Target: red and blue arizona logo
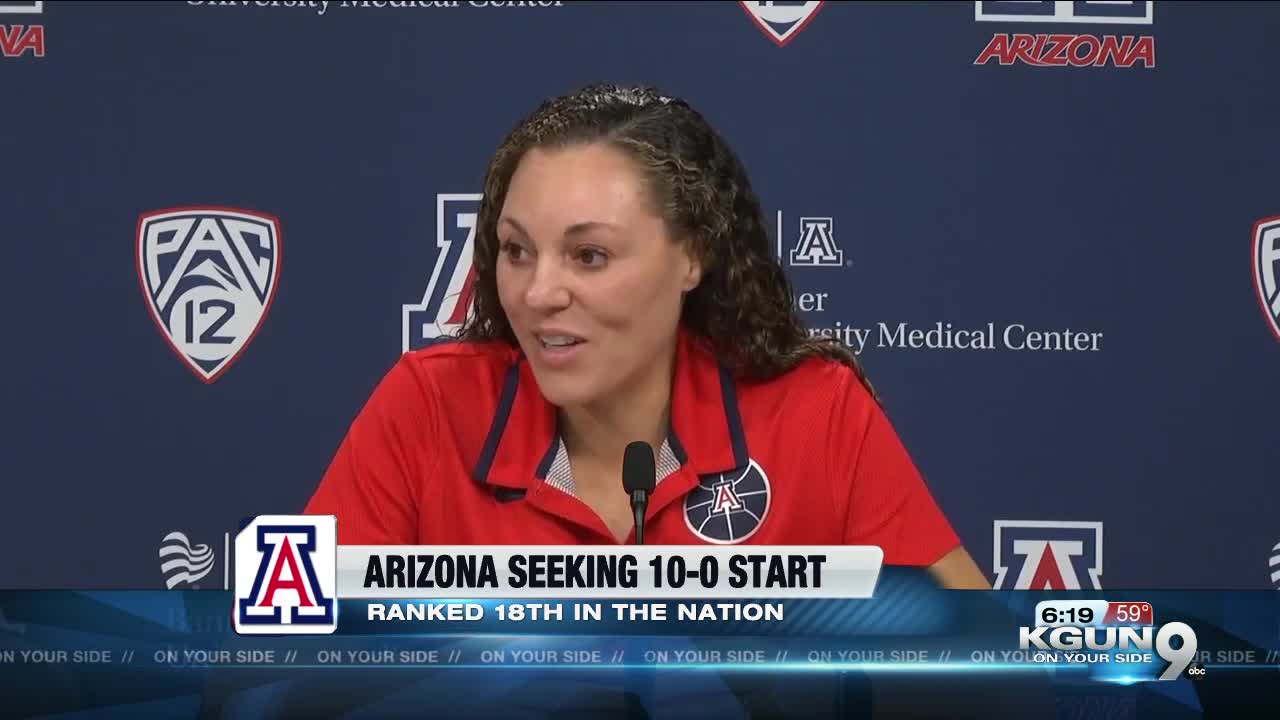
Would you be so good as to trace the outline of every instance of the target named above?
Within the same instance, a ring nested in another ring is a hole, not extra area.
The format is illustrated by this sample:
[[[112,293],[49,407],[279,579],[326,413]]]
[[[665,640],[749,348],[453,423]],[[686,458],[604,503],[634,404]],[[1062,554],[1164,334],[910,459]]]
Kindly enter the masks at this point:
[[[259,516],[236,536],[236,571],[234,625],[238,634],[330,634],[336,630],[336,516]]]
[[[466,194],[440,193],[436,198],[435,264],[420,302],[402,305],[402,351],[406,352],[454,337],[470,311],[473,298],[475,275],[473,268],[473,260],[480,194]]]
[[[770,488],[767,476],[758,463],[751,459],[747,467],[728,472],[701,476],[699,483],[686,497],[684,504],[685,519],[689,530],[706,542],[718,544],[733,544],[745,541],[757,531],[767,515],[770,503]]]
[[[1045,590],[1101,590],[1103,524],[1099,522],[1011,521],[997,520],[994,524],[994,570],[996,575],[994,589]]]

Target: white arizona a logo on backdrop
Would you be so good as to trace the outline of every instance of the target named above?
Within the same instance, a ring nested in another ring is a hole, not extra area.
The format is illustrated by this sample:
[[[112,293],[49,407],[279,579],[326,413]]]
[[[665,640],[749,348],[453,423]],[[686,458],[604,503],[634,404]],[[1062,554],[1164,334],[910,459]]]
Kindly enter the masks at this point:
[[[844,254],[835,241],[833,217],[801,217],[800,222],[800,233],[790,253],[790,262],[791,266],[840,267],[844,266]]]
[[[825,2],[819,1],[804,2],[779,0],[761,0],[752,2],[743,0],[740,4],[761,31],[780,47],[784,46],[808,25]]]
[[[402,351],[406,352],[455,335],[471,308],[474,285],[473,258],[480,194],[440,193],[436,199],[436,224],[435,243],[437,250],[434,267],[421,302],[402,305]]]
[[[177,356],[204,382],[213,383],[241,356],[264,321],[278,286],[281,254],[280,220],[262,213],[234,208],[200,206],[164,209],[143,213],[138,219],[136,245],[138,276],[153,319]]]
[[[783,212],[779,210],[776,214],[776,228],[777,250],[779,260],[786,260],[791,266],[804,267],[843,267],[853,264],[851,260],[846,264],[844,252],[835,238],[834,218],[827,216],[801,216],[797,227],[789,230],[784,222]],[[784,243],[788,249],[784,251]]]
[[[1280,341],[1280,215],[1259,220],[1254,226],[1252,251],[1254,284],[1264,314],[1275,337]]]

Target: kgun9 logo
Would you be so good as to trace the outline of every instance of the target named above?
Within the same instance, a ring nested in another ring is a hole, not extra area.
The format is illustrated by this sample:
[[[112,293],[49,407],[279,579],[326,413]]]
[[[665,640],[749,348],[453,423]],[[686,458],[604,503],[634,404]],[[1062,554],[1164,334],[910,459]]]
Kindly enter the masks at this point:
[[[1199,666],[1191,667],[1198,648],[1197,635],[1186,623],[1171,622],[1162,625],[1157,632],[1152,626],[1128,627],[1067,626],[1052,628],[1044,626],[1019,628],[1019,649],[1064,653],[1068,662],[1082,660],[1086,662],[1110,662],[1110,651],[1154,653],[1168,664],[1157,680],[1175,680],[1189,668],[1188,676],[1203,677],[1204,669]],[[1181,640],[1180,647],[1174,648],[1172,642],[1175,637]],[[1084,653],[1085,649],[1096,652]]]

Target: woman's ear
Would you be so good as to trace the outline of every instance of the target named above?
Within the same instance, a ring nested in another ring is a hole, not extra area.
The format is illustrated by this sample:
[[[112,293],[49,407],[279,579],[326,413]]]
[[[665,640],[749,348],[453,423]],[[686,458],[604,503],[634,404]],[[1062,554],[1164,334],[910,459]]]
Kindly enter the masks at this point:
[[[676,263],[684,267],[678,268],[680,275],[680,285],[682,294],[686,295],[700,285],[704,272],[704,264],[697,250],[697,244],[694,237],[688,234],[684,234],[678,237],[676,248],[680,262]]]
[[[693,250],[693,242],[687,241],[682,244],[682,252],[686,265],[681,287],[684,293],[690,292],[700,284],[703,274],[703,264],[701,260]]]
[[[690,292],[700,284],[702,276],[702,264],[695,258],[691,258],[683,283],[682,288],[685,293]]]

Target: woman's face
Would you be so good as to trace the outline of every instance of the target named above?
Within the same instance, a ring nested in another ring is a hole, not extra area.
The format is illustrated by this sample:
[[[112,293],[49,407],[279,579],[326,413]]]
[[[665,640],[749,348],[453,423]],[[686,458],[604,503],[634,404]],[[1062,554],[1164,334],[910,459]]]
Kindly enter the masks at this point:
[[[674,241],[644,184],[640,171],[625,154],[599,143],[558,149],[532,149],[523,157],[514,174],[497,225],[499,251],[496,274],[500,302],[544,396],[556,406],[588,406],[625,397],[639,385],[660,380],[669,369],[664,361],[675,345],[683,294],[697,285],[701,268],[686,252],[684,243]]]

